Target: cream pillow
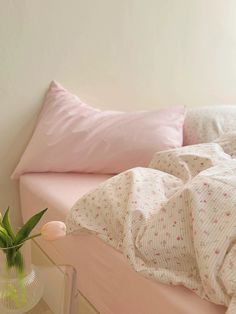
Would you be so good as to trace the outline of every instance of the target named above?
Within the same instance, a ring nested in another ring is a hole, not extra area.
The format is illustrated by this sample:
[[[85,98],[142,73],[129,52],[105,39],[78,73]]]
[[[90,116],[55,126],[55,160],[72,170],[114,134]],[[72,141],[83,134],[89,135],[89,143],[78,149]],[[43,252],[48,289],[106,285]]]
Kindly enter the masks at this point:
[[[195,144],[212,142],[216,139],[221,135],[228,132],[236,131],[236,105],[222,105],[220,106],[215,106],[201,107],[188,109],[185,120],[184,125],[184,145],[191,145]]]

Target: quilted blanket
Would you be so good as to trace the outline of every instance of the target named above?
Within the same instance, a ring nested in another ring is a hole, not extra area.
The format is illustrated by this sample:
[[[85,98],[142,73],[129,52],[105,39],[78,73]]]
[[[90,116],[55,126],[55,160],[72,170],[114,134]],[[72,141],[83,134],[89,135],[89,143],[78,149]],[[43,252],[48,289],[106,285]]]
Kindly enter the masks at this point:
[[[95,190],[80,198],[69,212],[66,222],[69,234],[86,230],[93,232],[104,241],[123,253],[135,270],[150,278],[166,284],[183,285],[197,294],[201,297],[217,304],[225,305],[228,309],[226,314],[236,314],[236,161],[234,152],[230,152],[230,141],[232,137],[236,143],[236,136],[223,139],[223,149],[220,141],[216,143],[194,145],[155,154],[149,168],[134,168],[111,178],[102,184]]]

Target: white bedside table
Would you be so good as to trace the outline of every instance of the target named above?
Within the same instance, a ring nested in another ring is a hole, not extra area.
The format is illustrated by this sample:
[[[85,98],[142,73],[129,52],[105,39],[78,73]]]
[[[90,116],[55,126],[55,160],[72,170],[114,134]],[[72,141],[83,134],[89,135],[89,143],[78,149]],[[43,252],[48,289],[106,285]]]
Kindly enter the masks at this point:
[[[44,292],[43,299],[36,305],[34,309],[30,310],[27,314],[74,314],[75,312],[76,279],[76,271],[73,266],[67,265],[57,265],[51,260],[34,240],[32,240],[31,251],[32,259],[32,263],[40,269],[41,276],[44,283]]]

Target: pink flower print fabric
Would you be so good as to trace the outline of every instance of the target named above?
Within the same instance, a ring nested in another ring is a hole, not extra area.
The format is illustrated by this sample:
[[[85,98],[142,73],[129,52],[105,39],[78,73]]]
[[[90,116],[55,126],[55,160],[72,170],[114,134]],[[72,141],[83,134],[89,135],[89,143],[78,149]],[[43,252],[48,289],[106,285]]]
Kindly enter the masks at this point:
[[[207,106],[191,108],[188,109],[186,115],[184,123],[183,138],[183,145],[189,145],[212,142],[225,133],[230,132],[236,132],[236,105],[217,105],[215,106]]]
[[[177,149],[156,154],[153,159],[149,168],[134,168],[118,175],[106,181],[95,190],[79,199],[70,211],[66,222],[69,233],[76,233],[85,230],[93,232],[104,241],[123,253],[126,258],[135,270],[148,277],[166,284],[183,285],[193,291],[201,297],[215,303],[224,305],[228,307],[227,314],[236,313],[236,179],[236,160],[224,152],[217,142]]]
[[[230,133],[226,133],[221,136],[216,140],[215,139],[215,143],[218,143],[223,149],[225,153],[229,154],[232,158],[236,158],[236,132],[232,132]]]
[[[191,146],[186,146],[179,149],[162,152],[157,152],[154,156],[152,160],[149,165],[150,168],[157,169],[161,171],[169,173],[181,179],[186,182],[196,176],[198,173],[215,165],[222,161],[232,159],[224,151],[221,146],[211,143],[202,144]]]

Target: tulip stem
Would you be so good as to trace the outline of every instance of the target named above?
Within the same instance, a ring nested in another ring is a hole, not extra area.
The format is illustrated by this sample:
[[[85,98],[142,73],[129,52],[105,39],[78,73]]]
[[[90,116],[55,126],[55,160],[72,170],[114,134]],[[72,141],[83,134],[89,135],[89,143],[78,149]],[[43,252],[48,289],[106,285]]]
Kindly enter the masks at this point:
[[[42,233],[37,233],[39,234],[36,234],[27,238],[26,238],[24,242],[31,239],[35,238],[42,235],[40,234]]]

